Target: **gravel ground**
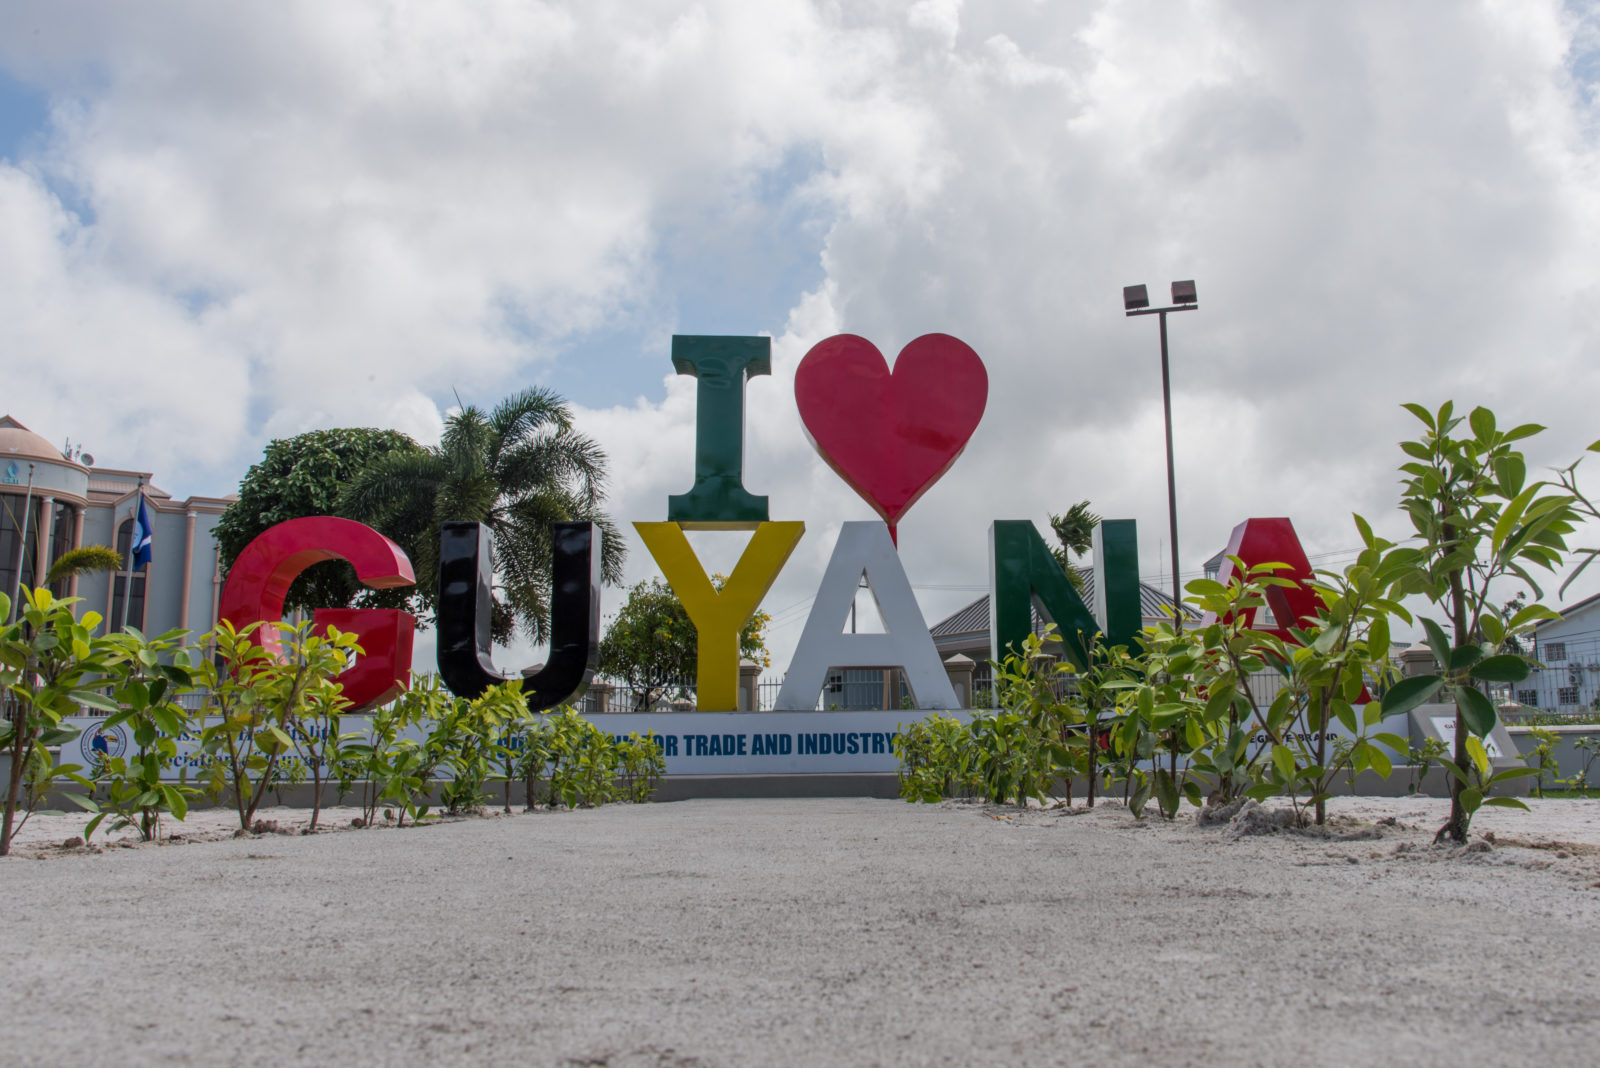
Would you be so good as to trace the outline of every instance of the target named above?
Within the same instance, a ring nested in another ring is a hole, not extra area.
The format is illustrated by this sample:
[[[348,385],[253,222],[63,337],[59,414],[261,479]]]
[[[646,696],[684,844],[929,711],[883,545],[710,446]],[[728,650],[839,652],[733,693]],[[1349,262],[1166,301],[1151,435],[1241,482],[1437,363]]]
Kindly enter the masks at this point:
[[[1534,814],[1488,812],[1476,827],[1495,836],[1460,850],[1429,845],[1442,802],[1342,800],[1334,836],[1241,833],[1246,823],[1136,822],[1115,805],[1078,813],[842,799],[692,801],[320,835],[280,834],[101,851],[40,848],[56,828],[43,821],[21,856],[0,861],[6,915],[0,1045],[5,1063],[466,1063],[494,1059],[581,1065],[1216,1063],[1591,1063],[1600,1058],[1600,991],[1592,939],[1600,923],[1600,805],[1586,801],[1536,801]],[[225,813],[208,832],[194,819],[183,833],[226,835]]]

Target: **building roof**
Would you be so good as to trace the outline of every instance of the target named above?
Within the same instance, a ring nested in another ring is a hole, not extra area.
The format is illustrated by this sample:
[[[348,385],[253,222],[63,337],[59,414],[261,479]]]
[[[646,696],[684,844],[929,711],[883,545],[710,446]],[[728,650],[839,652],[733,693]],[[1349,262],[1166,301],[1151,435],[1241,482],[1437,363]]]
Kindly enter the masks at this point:
[[[990,594],[985,594],[930,628],[930,632],[935,641],[963,636],[988,634],[990,622]],[[1140,582],[1141,616],[1145,618],[1163,618],[1170,612],[1173,598],[1148,583]],[[1084,582],[1081,597],[1086,605],[1092,605],[1095,588],[1094,573],[1088,570],[1078,571]],[[1033,625],[1036,632],[1043,630],[1044,622],[1035,606],[1033,613]],[[1189,605],[1183,606],[1186,619],[1199,619],[1199,613]]]
[[[1589,597],[1557,610],[1562,618],[1558,620],[1544,620],[1534,626],[1535,631],[1567,620],[1573,615],[1590,608],[1600,601],[1600,592]]]
[[[39,434],[33,432],[9,415],[0,417],[0,457],[8,459],[22,459],[42,461],[64,466],[79,467],[63,455],[62,450]]]

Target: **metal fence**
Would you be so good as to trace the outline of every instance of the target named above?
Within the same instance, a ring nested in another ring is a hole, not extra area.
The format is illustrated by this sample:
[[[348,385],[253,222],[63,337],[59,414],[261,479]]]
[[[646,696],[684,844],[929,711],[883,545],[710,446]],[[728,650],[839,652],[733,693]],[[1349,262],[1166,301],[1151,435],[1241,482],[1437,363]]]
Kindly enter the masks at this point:
[[[1573,714],[1600,710],[1600,638],[1547,640],[1540,642],[1535,651],[1537,663],[1529,678],[1512,686],[1511,698],[1526,709],[1537,709],[1545,713]]]

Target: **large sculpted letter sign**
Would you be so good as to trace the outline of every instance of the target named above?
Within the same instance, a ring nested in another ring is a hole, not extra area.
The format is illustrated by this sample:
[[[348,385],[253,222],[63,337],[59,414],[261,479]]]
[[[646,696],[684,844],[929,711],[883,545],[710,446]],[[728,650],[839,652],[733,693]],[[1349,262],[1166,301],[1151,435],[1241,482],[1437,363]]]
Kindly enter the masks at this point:
[[[989,384],[983,362],[967,344],[947,334],[926,334],[914,340],[901,351],[892,372],[875,344],[856,335],[840,334],[818,343],[809,351],[795,374],[795,395],[802,421],[814,446],[827,464],[885,520],[892,541],[897,538],[897,524],[909,509],[957,460],[983,416]]]
[[[352,564],[360,581],[376,589],[410,586],[416,581],[409,559],[397,545],[366,525],[336,517],[310,517],[286,521],[269,528],[247,545],[232,564],[220,598],[219,615],[239,630],[256,623],[275,624],[282,620],[288,591],[295,578],[312,564],[340,558]],[[356,712],[392,699],[409,686],[415,623],[414,617],[398,610],[320,609],[313,612],[313,625],[356,634],[363,653],[351,668],[337,678]],[[275,655],[281,655],[279,635],[272,625],[258,630],[257,644]]]
[[[804,522],[771,520],[768,499],[744,485],[745,383],[772,370],[770,337],[677,336],[672,339],[673,367],[698,381],[693,483],[666,501],[666,519],[634,526],[697,630],[696,711],[677,714],[617,713],[602,721],[610,733],[653,731],[672,775],[894,772],[894,734],[917,715],[897,708],[818,712],[819,694],[833,669],[864,668],[905,673],[917,710],[962,710],[898,554],[896,526],[960,456],[985,414],[988,374],[977,352],[956,337],[935,333],[916,337],[891,364],[871,341],[848,333],[826,338],[808,350],[794,374],[795,403],[806,433],[824,461],[883,521],[843,523],[772,712],[739,711],[739,635],[804,536]],[[440,532],[437,663],[444,682],[458,696],[475,697],[494,685],[518,680],[530,710],[549,710],[583,694],[598,666],[601,596],[601,529],[584,521],[552,525],[551,646],[543,669],[522,676],[495,670],[492,654],[493,541],[486,525],[447,521]],[[1132,645],[1143,624],[1136,530],[1132,520],[1103,520],[1093,533],[1094,596],[1088,605],[1030,520],[996,520],[989,535],[990,655],[997,660],[1020,648],[1040,617],[1056,625],[1062,655],[1087,668],[1101,645]],[[397,545],[368,527],[343,519],[320,517],[280,523],[250,544],[234,564],[222,594],[221,615],[238,627],[281,620],[290,582],[319,560],[347,559],[367,585],[384,589],[414,582],[411,565]],[[364,652],[339,679],[358,711],[393,697],[408,684],[415,620],[397,611],[321,610],[313,621],[357,634]],[[1274,619],[1248,621],[1293,641],[1292,629],[1317,610],[1310,564],[1288,518],[1249,519],[1234,530],[1227,552],[1247,564],[1282,562],[1295,586],[1267,591]],[[688,537],[694,531],[751,532],[732,574],[720,586],[707,574]],[[844,634],[842,625],[863,576],[880,612],[884,633]],[[259,642],[276,653],[277,633],[267,627]]]
[[[553,591],[550,607],[551,637],[548,661],[542,671],[521,678],[523,693],[530,709],[538,712],[580,696],[589,684],[598,663],[601,571],[601,531],[594,523],[568,522],[553,524]],[[484,524],[444,523],[441,533],[437,660],[441,676],[454,694],[475,698],[494,685],[514,680],[494,670],[491,649],[492,568],[492,536]]]

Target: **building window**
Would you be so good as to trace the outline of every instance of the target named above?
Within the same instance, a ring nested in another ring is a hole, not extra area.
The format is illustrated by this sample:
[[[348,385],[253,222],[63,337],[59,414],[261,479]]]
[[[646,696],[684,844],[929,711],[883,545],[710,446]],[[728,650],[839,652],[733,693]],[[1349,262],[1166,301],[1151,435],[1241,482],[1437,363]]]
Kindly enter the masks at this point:
[[[18,554],[24,522],[25,495],[4,494],[0,496],[0,591],[10,597],[18,590]],[[37,511],[38,501],[35,497],[26,522],[27,544],[21,554],[21,586],[35,586],[34,568],[38,535],[37,524],[32,520]]]
[[[1525,689],[1517,691],[1517,703],[1530,707],[1538,707],[1538,693],[1536,689]]]
[[[1548,663],[1566,661],[1565,642],[1549,642],[1543,648],[1542,659]]]
[[[115,632],[123,629],[124,617],[124,603],[126,599],[126,626],[143,629],[145,624],[146,574],[144,570],[131,575],[127,569],[132,537],[133,520],[130,516],[118,528],[116,548],[125,568],[116,573],[113,586],[112,612],[107,624],[108,631]],[[131,598],[126,598],[131,580]]]
[[[49,559],[52,565],[74,547],[73,540],[78,510],[75,506],[57,501],[53,507],[53,528]],[[52,593],[58,597],[65,597],[70,587],[71,578],[65,578],[52,585]]]
[[[1559,687],[1557,691],[1557,702],[1559,706],[1572,706],[1580,703],[1579,687],[1574,686]]]

